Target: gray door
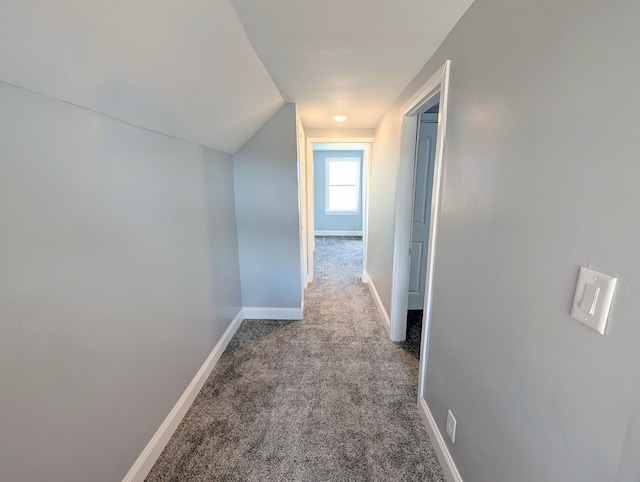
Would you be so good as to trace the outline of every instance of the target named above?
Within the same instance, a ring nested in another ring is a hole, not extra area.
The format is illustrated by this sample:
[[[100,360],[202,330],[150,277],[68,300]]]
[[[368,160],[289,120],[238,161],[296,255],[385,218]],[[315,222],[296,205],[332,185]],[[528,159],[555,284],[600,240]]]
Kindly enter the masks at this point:
[[[422,310],[424,304],[427,252],[429,232],[431,207],[431,195],[432,191],[437,127],[437,113],[434,121],[422,119],[419,126],[419,138],[415,172],[414,201],[411,251],[408,310]]]

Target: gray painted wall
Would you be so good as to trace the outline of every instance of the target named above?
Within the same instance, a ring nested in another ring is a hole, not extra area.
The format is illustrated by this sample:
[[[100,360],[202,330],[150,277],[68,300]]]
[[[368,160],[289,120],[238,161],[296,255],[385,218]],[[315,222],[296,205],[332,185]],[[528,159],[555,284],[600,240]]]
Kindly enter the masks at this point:
[[[398,176],[401,130],[401,125],[398,121],[400,116],[399,110],[396,109],[385,116],[377,127],[370,168],[369,193],[369,209],[367,223],[367,272],[371,281],[375,287],[388,315],[391,313],[391,304],[393,261],[394,231],[396,188]]]
[[[300,308],[302,300],[299,213],[298,208],[298,169],[295,104],[285,104],[246,144],[233,155],[238,236],[243,303],[246,307]]]
[[[331,139],[340,138],[360,138],[373,139],[375,135],[375,129],[364,128],[307,128],[305,131],[306,136],[310,138],[327,138]]]
[[[449,58],[452,62],[448,133],[426,389],[428,403],[443,435],[448,407],[458,418],[457,441],[448,446],[465,480],[477,482],[526,481],[634,482],[640,479],[640,326],[638,322],[640,273],[638,207],[640,203],[638,113],[640,94],[639,32],[640,2],[570,1],[476,0],[433,58],[397,102],[398,107]],[[378,288],[389,298],[392,219],[380,200],[387,195],[381,177],[395,175],[399,137],[399,110],[391,109],[377,129],[371,193],[369,269]],[[569,317],[579,266],[591,264],[596,269],[620,277],[607,336],[601,336]]]
[[[316,232],[321,231],[362,231],[362,200],[360,195],[359,208],[359,214],[350,214],[328,215],[325,213],[326,207],[326,188],[325,184],[326,174],[326,167],[325,163],[327,158],[344,157],[359,158],[361,165],[361,181],[363,170],[362,162],[363,160],[363,151],[322,151],[314,151],[314,228]],[[360,186],[360,192],[362,195],[362,183]]]
[[[231,156],[115,121],[102,115],[0,83],[0,329],[0,479],[10,481],[120,481],[171,410],[241,307]]]

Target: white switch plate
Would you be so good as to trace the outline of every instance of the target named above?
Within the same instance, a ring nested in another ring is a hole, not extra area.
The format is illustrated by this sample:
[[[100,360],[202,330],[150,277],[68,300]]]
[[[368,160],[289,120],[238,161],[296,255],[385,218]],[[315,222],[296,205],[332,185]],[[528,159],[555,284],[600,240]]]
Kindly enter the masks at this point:
[[[601,334],[605,333],[610,310],[617,281],[617,278],[583,267],[581,267],[575,294],[571,316],[576,320],[597,331]]]
[[[455,443],[455,438],[456,428],[457,422],[450,409],[448,411],[446,426],[446,431],[450,438],[452,443]]]

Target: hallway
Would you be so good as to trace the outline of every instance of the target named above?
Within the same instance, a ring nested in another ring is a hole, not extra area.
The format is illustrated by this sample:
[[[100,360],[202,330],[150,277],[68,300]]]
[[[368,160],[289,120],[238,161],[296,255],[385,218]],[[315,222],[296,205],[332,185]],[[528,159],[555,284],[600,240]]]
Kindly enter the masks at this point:
[[[316,240],[315,267],[316,279],[305,294],[305,313],[302,321],[245,320],[148,477],[147,481],[190,480],[261,481],[291,480],[354,481],[444,481],[443,475],[416,408],[418,372],[418,361],[398,344],[390,342],[369,290],[360,280],[362,265],[362,243],[360,238],[323,237]]]

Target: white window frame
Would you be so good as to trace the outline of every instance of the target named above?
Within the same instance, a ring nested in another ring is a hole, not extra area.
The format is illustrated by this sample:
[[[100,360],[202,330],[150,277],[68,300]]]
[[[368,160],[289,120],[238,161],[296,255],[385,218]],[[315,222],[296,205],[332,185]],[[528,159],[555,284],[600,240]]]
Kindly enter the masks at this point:
[[[362,173],[362,157],[325,157],[325,215],[359,215],[361,210],[361,195]],[[357,164],[357,181],[355,186],[356,190],[356,210],[333,210],[329,209],[329,187],[330,189],[329,178],[330,162],[354,162],[355,160]]]

